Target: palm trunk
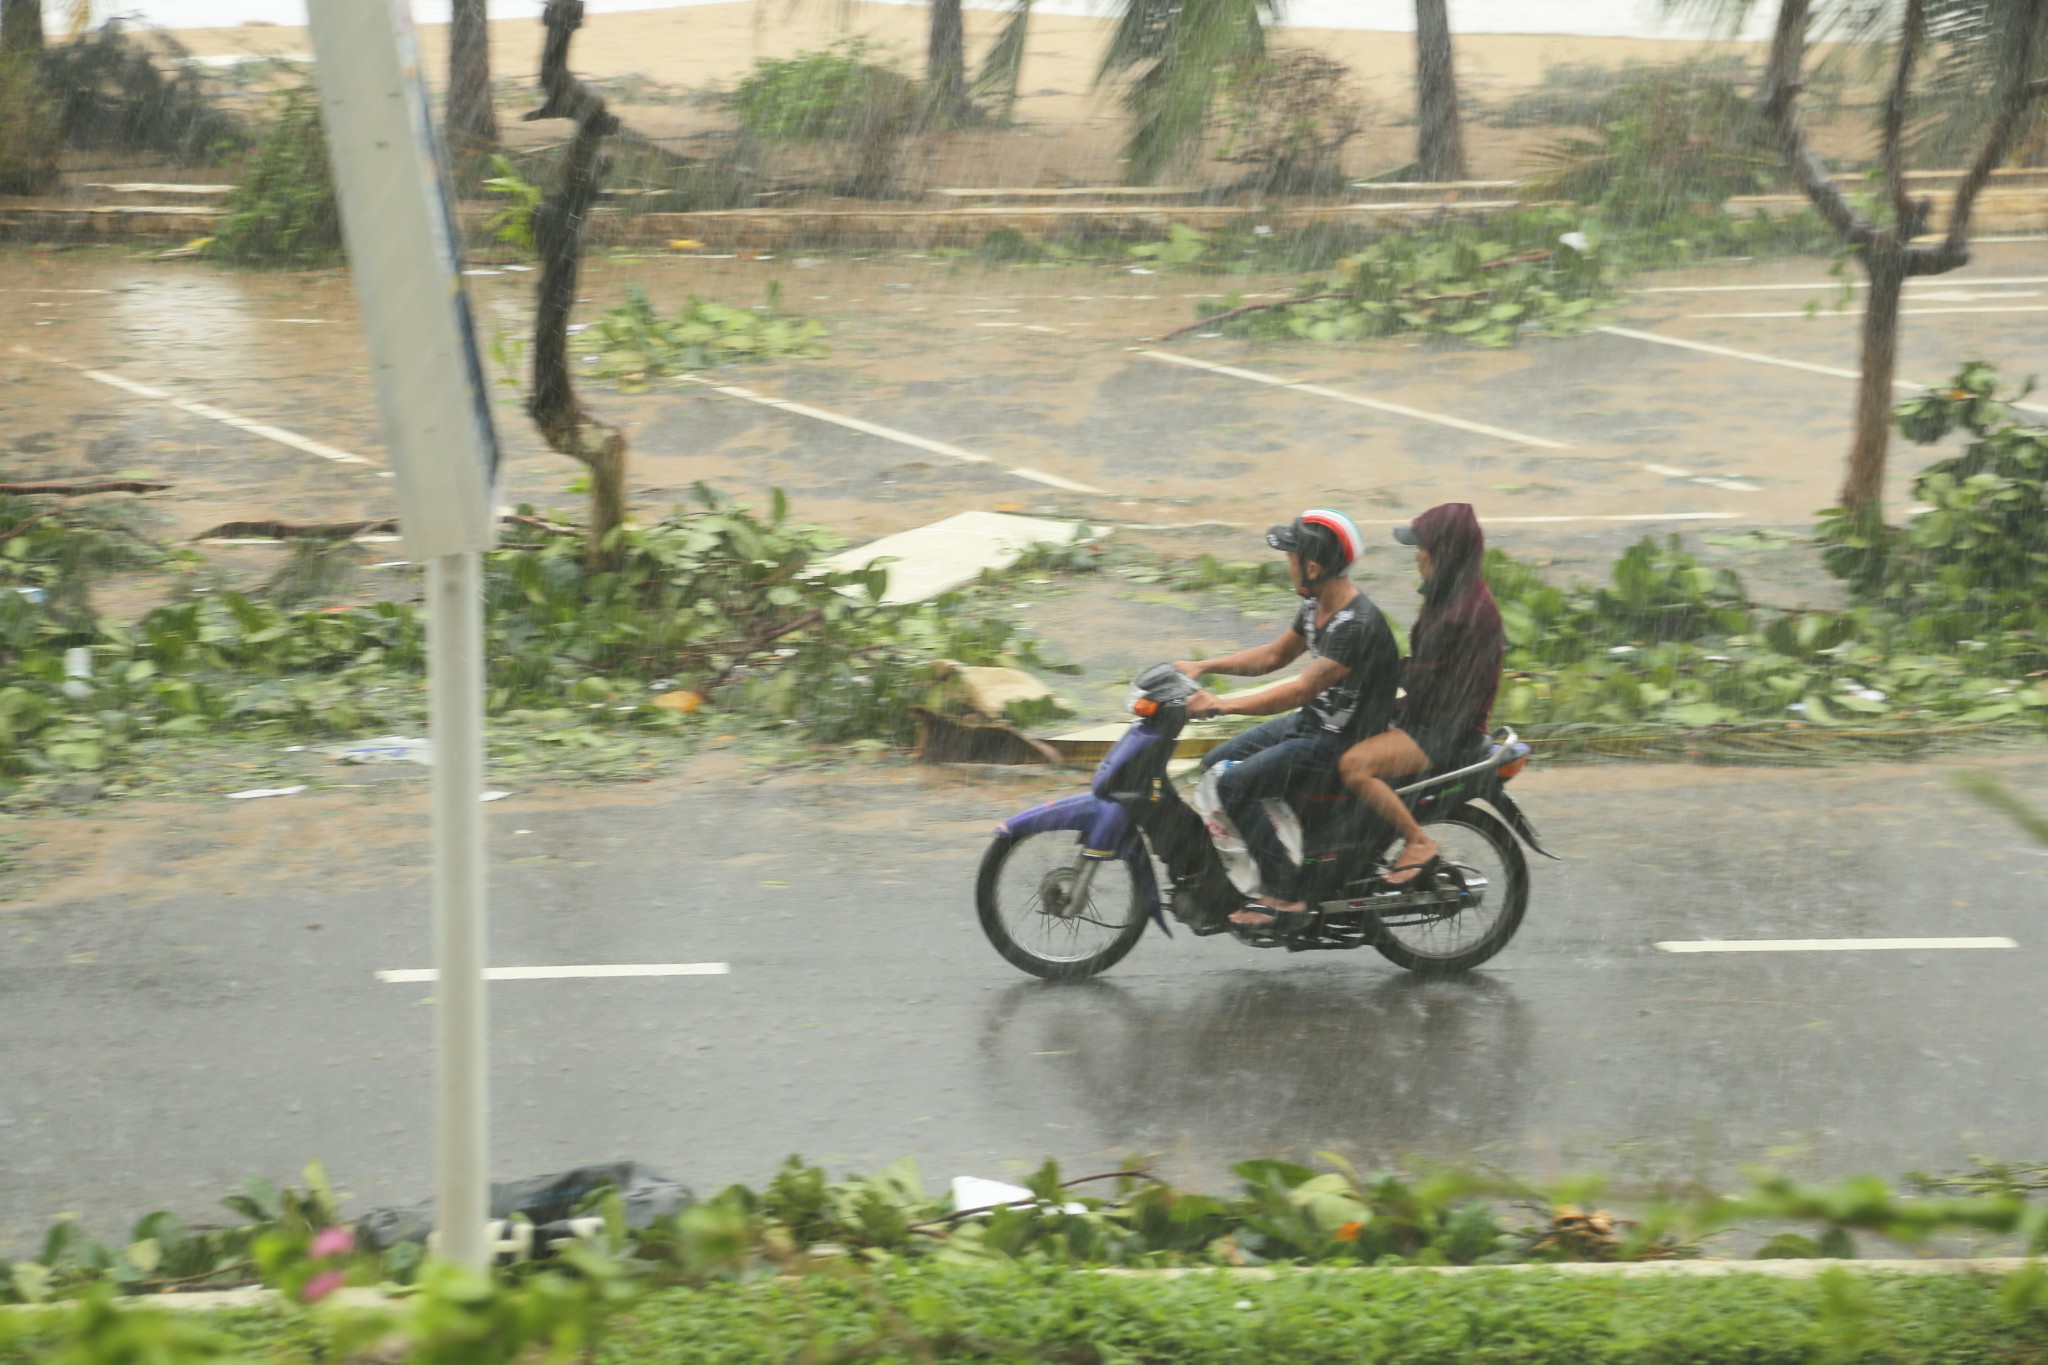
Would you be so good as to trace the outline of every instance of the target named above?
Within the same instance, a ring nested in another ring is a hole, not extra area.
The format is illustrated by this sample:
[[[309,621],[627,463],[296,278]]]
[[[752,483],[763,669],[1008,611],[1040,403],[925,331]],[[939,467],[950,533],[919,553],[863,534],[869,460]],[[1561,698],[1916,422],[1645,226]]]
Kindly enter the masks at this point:
[[[38,54],[45,48],[41,0],[0,0],[0,55],[11,55],[21,53]]]
[[[1417,0],[1417,174],[1421,180],[1440,183],[1468,179],[1458,106],[1452,42],[1446,0]]]
[[[457,184],[466,191],[474,189],[487,174],[490,156],[499,142],[491,84],[486,0],[454,0],[451,19],[449,84],[446,112],[446,138]]]
[[[943,123],[955,122],[963,116],[967,108],[962,0],[930,0],[930,23],[927,60],[927,95],[931,112],[936,120]]]
[[[1849,511],[1881,515],[1884,480],[1893,412],[1899,313],[1906,266],[1904,254],[1895,243],[1879,240],[1863,253],[1870,284],[1862,333],[1861,371],[1857,399],[1855,433],[1840,502]]]

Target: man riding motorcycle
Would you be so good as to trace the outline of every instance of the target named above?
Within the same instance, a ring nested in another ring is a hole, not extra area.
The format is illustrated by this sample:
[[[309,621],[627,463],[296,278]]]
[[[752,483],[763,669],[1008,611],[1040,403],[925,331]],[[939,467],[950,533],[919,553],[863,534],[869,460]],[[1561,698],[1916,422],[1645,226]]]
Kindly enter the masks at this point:
[[[1484,536],[1471,504],[1455,503],[1433,507],[1393,533],[1398,542],[1416,547],[1424,601],[1410,638],[1410,656],[1401,669],[1402,698],[1391,727],[1354,745],[1341,759],[1340,768],[1348,788],[1394,827],[1405,844],[1385,882],[1398,887],[1419,878],[1437,859],[1438,848],[1388,783],[1473,761],[1485,745],[1487,719],[1496,695],[1504,652],[1504,632],[1497,607],[1483,576]]]
[[[1230,714],[1275,716],[1213,750],[1202,760],[1205,768],[1229,762],[1218,783],[1219,795],[1257,865],[1266,894],[1230,918],[1245,927],[1266,927],[1306,908],[1298,898],[1300,869],[1292,863],[1262,803],[1268,797],[1283,797],[1335,763],[1357,741],[1382,730],[1392,712],[1401,655],[1390,627],[1373,602],[1348,579],[1349,568],[1363,547],[1359,531],[1347,516],[1327,509],[1310,509],[1289,524],[1268,529],[1268,546],[1285,552],[1294,592],[1304,600],[1291,625],[1270,643],[1216,659],[1177,662],[1174,667],[1192,679],[1208,673],[1252,677],[1274,673],[1307,652],[1310,664],[1296,677],[1249,692],[1220,697],[1202,690],[1188,700],[1188,715],[1195,720]]]

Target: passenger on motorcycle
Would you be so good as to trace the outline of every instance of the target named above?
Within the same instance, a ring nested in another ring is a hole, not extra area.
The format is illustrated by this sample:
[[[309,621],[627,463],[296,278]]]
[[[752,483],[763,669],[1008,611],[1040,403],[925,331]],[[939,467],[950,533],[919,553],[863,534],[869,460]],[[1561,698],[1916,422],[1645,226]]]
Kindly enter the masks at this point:
[[[1397,830],[1404,846],[1385,882],[1398,887],[1414,880],[1435,862],[1439,849],[1388,783],[1477,761],[1485,746],[1488,716],[1496,694],[1504,653],[1504,633],[1498,609],[1483,576],[1484,536],[1472,507],[1462,502],[1436,506],[1393,532],[1398,542],[1416,547],[1424,601],[1410,638],[1410,654],[1399,675],[1404,694],[1391,727],[1358,743],[1342,756],[1341,769],[1348,788]]]
[[[1352,744],[1383,729],[1392,712],[1401,656],[1391,629],[1373,602],[1348,579],[1349,569],[1363,545],[1357,527],[1341,513],[1317,508],[1267,532],[1267,545],[1286,553],[1290,578],[1302,603],[1292,624],[1272,642],[1220,658],[1175,663],[1191,679],[1210,673],[1248,677],[1269,675],[1307,653],[1311,661],[1298,676],[1252,691],[1220,698],[1205,690],[1188,699],[1188,715],[1196,720],[1233,713],[1276,717],[1227,741],[1204,757],[1204,768],[1230,761],[1218,782],[1219,795],[1256,862],[1266,894],[1231,919],[1250,928],[1274,924],[1279,914],[1304,910],[1298,898],[1299,876],[1261,802],[1284,796],[1331,768]]]

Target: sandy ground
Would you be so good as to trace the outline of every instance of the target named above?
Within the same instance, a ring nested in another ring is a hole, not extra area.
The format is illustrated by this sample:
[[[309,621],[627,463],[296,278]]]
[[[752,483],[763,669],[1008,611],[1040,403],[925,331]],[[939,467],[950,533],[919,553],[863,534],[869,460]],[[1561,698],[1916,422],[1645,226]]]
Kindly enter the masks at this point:
[[[594,16],[576,40],[576,66],[591,77],[643,77],[666,92],[630,94],[620,105],[632,126],[651,136],[679,136],[719,125],[716,110],[681,96],[726,91],[760,58],[785,57],[855,35],[914,71],[923,62],[923,11],[899,6],[815,3],[799,6],[756,0],[746,3]],[[1111,24],[1107,19],[1034,15],[1014,131],[955,134],[926,149],[924,175],[910,174],[912,186],[1058,185],[1122,180],[1117,154],[1123,120],[1114,100],[1095,91],[1094,77]],[[1502,178],[1531,169],[1533,152],[1554,139],[1555,129],[1492,129],[1471,113],[1535,86],[1557,64],[1673,63],[1708,52],[1763,56],[1757,44],[1545,35],[1477,34],[1459,37],[1457,52],[1473,175]],[[1347,150],[1347,170],[1361,174],[1383,172],[1412,158],[1413,35],[1351,30],[1289,29],[1279,42],[1313,48],[1350,65],[1370,117],[1366,130]],[[176,36],[200,57],[307,54],[311,46],[303,29],[246,24],[238,28],[183,31]],[[542,30],[536,22],[494,23],[492,65],[498,79],[530,77],[537,69]],[[993,43],[1003,15],[969,10],[966,19],[970,65]],[[423,59],[437,76],[446,66],[446,27],[422,26]],[[505,134],[514,139],[555,136],[547,127],[521,126],[515,102],[500,105]],[[1228,178],[1232,167],[1210,166],[1211,178]]]

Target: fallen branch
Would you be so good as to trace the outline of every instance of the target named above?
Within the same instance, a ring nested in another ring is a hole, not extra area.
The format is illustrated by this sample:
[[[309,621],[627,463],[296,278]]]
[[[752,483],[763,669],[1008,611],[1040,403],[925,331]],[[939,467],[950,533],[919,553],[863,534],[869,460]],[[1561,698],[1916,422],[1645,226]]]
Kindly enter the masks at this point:
[[[1225,322],[1247,314],[1347,296],[1340,291],[1320,293],[1283,300],[1245,305],[1203,318],[1167,333],[1156,339],[1160,342],[1169,341],[1196,330]]]
[[[297,524],[276,520],[254,520],[223,523],[196,536],[194,540],[256,538],[282,540],[303,539],[344,539],[363,534],[395,533],[399,528],[395,518],[332,523]]]
[[[821,611],[812,610],[747,641],[731,661],[698,691],[707,697],[739,668],[768,645],[779,639],[823,620]]]
[[[47,481],[0,483],[0,494],[29,496],[44,495],[71,497],[119,492],[146,493],[168,489],[171,485],[167,483],[128,479],[86,482]]]

